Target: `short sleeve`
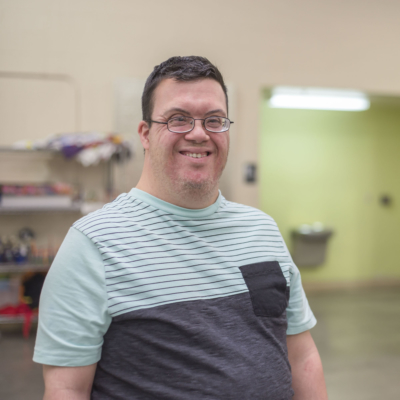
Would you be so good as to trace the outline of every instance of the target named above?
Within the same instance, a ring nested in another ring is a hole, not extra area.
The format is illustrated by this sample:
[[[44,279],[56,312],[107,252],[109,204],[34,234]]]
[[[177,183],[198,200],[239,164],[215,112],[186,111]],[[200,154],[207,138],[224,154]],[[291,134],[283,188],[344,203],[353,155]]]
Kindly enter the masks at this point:
[[[99,250],[91,240],[78,230],[71,227],[57,254],[47,275],[41,295],[39,307],[39,322],[33,360],[38,363],[59,366],[83,366],[95,363],[100,359],[104,336],[111,322],[111,317],[108,312],[103,261]]]
[[[310,307],[303,288],[301,280],[300,272],[294,263],[287,248],[285,242],[284,244],[286,250],[291,261],[290,274],[290,297],[288,306],[286,310],[288,323],[287,334],[292,335],[304,332],[314,327],[317,322]]]

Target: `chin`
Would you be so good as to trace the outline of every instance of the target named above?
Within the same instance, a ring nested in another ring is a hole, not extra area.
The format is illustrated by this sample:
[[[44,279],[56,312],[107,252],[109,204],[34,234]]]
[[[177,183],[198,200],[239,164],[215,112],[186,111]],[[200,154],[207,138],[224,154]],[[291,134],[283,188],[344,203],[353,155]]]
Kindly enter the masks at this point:
[[[183,187],[186,189],[193,190],[204,190],[211,186],[209,182],[199,182],[191,181],[187,181],[183,183]]]
[[[191,173],[187,170],[186,173],[180,174],[171,181],[173,187],[175,187],[176,192],[179,192],[183,195],[207,196],[213,193],[218,190],[219,182],[219,178],[221,174],[216,173],[212,174],[207,173],[207,174],[199,172],[195,173]]]
[[[218,180],[206,179],[208,180],[192,180],[186,179],[188,180],[183,180],[179,183],[181,187],[184,192],[201,192],[198,194],[201,194],[205,195],[214,190],[218,185]]]

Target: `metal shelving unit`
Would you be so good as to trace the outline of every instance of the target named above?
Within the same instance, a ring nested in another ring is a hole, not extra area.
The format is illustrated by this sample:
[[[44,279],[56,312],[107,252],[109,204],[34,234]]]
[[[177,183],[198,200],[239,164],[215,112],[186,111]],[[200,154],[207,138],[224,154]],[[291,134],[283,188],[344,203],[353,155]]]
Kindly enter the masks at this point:
[[[81,212],[82,204],[76,204],[69,207],[49,207],[45,208],[25,207],[6,207],[0,206],[0,215],[20,214],[33,213],[42,213],[61,212],[65,213],[70,212]]]
[[[84,214],[96,210],[104,205],[103,203],[86,203],[81,201],[77,201],[68,206],[57,206],[37,207],[33,206],[13,207],[5,207],[0,205],[0,216],[15,215],[41,214],[58,213],[77,213]],[[7,263],[0,264],[0,274],[5,274],[22,275],[28,272],[46,272],[50,269],[50,264],[37,264],[28,262],[23,264]],[[22,149],[0,146],[0,153],[31,154],[37,154],[44,157],[63,157],[59,151],[48,149]],[[0,315],[0,326],[6,324],[24,324],[26,316],[22,315]],[[112,165],[114,157],[107,162],[106,179],[106,189],[107,193],[112,193],[113,185]],[[38,318],[36,314],[31,317],[31,322],[37,322]]]
[[[38,153],[44,153],[55,154],[59,154],[59,152],[55,150],[49,149],[30,149],[18,148],[10,146],[0,146],[0,152],[7,152],[26,153],[33,153],[31,152]]]
[[[17,324],[24,323],[25,321],[25,316],[21,315],[13,316],[9,316],[1,315],[0,318],[0,325],[5,324]],[[38,317],[35,315],[34,314],[31,318],[31,322],[33,323],[38,321]]]
[[[46,272],[50,269],[50,264],[39,264],[25,263],[21,264],[9,263],[2,263],[0,266],[0,274],[23,274],[27,272]],[[22,315],[0,315],[0,325],[9,324],[24,324],[26,316]],[[37,315],[32,315],[31,322],[37,322],[38,318]]]
[[[42,265],[38,264],[25,263],[21,264],[9,263],[2,263],[4,264],[0,264],[0,274],[12,273],[13,274],[19,274],[27,272],[46,272],[50,269],[50,265],[46,264]]]

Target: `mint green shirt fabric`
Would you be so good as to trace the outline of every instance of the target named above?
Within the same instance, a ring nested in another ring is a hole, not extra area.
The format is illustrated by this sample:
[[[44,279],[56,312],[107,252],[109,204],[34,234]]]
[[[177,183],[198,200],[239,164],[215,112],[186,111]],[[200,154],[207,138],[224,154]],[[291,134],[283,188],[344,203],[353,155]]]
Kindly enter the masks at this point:
[[[83,366],[95,363],[100,359],[103,337],[111,322],[111,317],[108,311],[103,261],[98,249],[93,242],[75,228],[71,227],[56,256],[48,273],[42,290],[39,307],[39,322],[33,361],[49,365],[72,366]]]
[[[203,225],[219,222],[220,216],[238,213],[252,216],[254,222],[268,225],[274,240],[273,245],[279,247],[279,257],[271,253],[263,253],[263,244],[257,252],[269,260],[279,260],[285,278],[290,289],[290,300],[286,310],[288,323],[287,334],[292,335],[311,329],[316,322],[303,290],[299,271],[293,262],[273,219],[258,210],[226,201],[221,194],[212,206],[199,210],[185,209],[165,202],[137,189],[133,189],[129,194],[124,194],[102,209],[83,218],[71,227],[48,273],[41,296],[39,310],[39,323],[33,361],[44,364],[63,366],[81,366],[93,364],[100,360],[104,336],[112,322],[112,318],[126,312],[126,307],[114,293],[126,293],[126,283],[115,272],[126,268],[122,257],[128,257],[125,250],[121,250],[121,257],[115,257],[110,251],[111,243],[124,242],[126,235],[116,232],[112,219],[127,215],[124,232],[137,231],[128,224],[139,213],[131,208],[133,203],[142,214],[149,213],[148,219],[153,218],[152,224],[162,224],[160,230],[178,229],[179,224],[190,224],[195,221],[200,233]],[[232,285],[238,294],[248,290],[240,273],[234,272],[239,275],[232,276]],[[166,287],[163,304],[184,301],[187,297],[180,295],[173,295]],[[214,298],[229,295],[217,287],[208,292],[201,289],[202,298]],[[146,308],[156,306],[142,294],[136,301],[136,308]],[[146,246],[142,246],[139,254],[151,257],[153,252],[146,253]],[[231,234],[229,229],[221,229],[218,224],[218,230],[222,236]],[[196,243],[184,243],[191,252]],[[205,255],[207,251],[202,251],[197,257],[204,257],[205,262],[209,262]],[[187,282],[181,282],[182,288],[189,291]],[[145,240],[146,233],[141,234],[139,229],[140,240]],[[185,261],[183,257],[179,262],[186,269]],[[155,258],[160,259],[165,255],[161,252]],[[113,293],[106,290],[112,285]],[[154,278],[149,274],[149,282]],[[157,267],[160,272],[164,267]],[[197,273],[194,267],[192,274]]]

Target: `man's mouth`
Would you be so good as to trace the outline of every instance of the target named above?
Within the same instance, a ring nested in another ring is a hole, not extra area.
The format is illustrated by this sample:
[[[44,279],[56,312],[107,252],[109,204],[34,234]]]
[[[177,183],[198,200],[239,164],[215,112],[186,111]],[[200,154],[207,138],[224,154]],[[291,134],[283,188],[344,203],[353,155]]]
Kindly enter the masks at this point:
[[[195,153],[187,152],[180,152],[182,155],[194,158],[203,158],[208,156],[209,154],[210,156],[210,152]]]

